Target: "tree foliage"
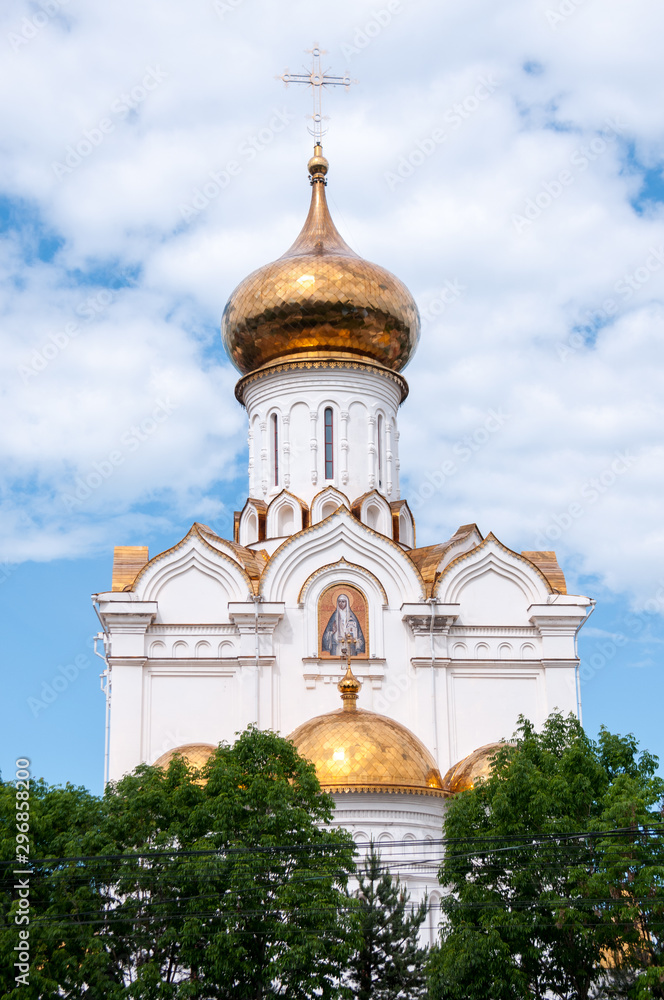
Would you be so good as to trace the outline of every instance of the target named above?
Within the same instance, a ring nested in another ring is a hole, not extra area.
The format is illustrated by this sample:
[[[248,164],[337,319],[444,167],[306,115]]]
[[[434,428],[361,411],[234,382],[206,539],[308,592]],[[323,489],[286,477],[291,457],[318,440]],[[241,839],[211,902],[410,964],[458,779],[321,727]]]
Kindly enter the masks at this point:
[[[522,717],[513,743],[498,750],[489,779],[455,798],[446,815],[445,836],[451,840],[439,875],[449,894],[443,897],[444,916],[441,941],[431,960],[431,995],[434,1000],[520,1000],[527,997],[585,1000],[593,996],[664,997],[664,956],[661,945],[664,928],[664,845],[661,809],[664,782],[655,776],[657,760],[647,753],[640,754],[633,736],[621,737],[602,730],[597,744],[589,739],[575,718],[552,714],[540,734]]]
[[[312,765],[300,757],[292,744],[272,733],[249,729],[231,746],[220,746],[199,774],[182,758],[175,758],[167,770],[143,765],[107,789],[102,801],[79,790],[42,789],[43,823],[40,827],[37,806],[33,856],[72,859],[36,868],[32,934],[40,943],[41,968],[32,967],[30,990],[11,991],[13,973],[3,971],[3,995],[14,998],[97,997],[160,1000],[164,998],[250,998],[338,996],[338,983],[354,945],[352,911],[346,891],[348,874],[354,871],[352,838],[344,831],[324,829],[332,816],[332,798],[321,791]],[[2,942],[5,955],[16,942],[9,893],[3,898]],[[4,786],[3,793],[10,799],[12,786]],[[58,922],[45,922],[58,912]]]
[[[382,864],[378,852],[372,844],[358,877],[359,885],[354,894],[359,904],[356,915],[359,932],[359,946],[352,956],[348,967],[353,996],[359,1000],[396,1000],[400,998],[415,1000],[426,995],[426,950],[418,945],[418,931],[427,914],[427,901],[412,908],[407,892]]]
[[[23,859],[16,860],[16,790],[13,783],[0,782],[0,859],[2,863],[0,889],[0,997],[21,1000],[39,1000],[43,998],[84,996],[81,983],[87,983],[88,995],[106,996],[122,982],[120,967],[124,956],[111,954],[96,933],[97,927],[88,921],[109,902],[108,883],[101,870],[93,880],[81,862],[52,860],[26,866],[34,872],[29,878],[30,924],[18,923],[18,896],[15,886],[27,880],[15,872],[27,869]],[[53,788],[40,779],[29,784],[29,845],[31,858],[51,859],[74,858],[99,852],[99,832],[103,825],[103,802],[84,789],[70,785]],[[29,930],[31,964],[28,986],[15,984],[18,930]]]

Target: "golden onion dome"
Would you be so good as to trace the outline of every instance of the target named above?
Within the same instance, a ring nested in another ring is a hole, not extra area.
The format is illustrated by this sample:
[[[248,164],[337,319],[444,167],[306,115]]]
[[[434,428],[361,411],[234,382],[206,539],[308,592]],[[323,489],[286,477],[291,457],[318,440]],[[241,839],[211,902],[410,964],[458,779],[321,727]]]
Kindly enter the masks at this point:
[[[170,750],[161,755],[155,762],[153,766],[160,767],[166,770],[175,756],[180,756],[184,758],[189,765],[198,770],[207,762],[209,758],[215,751],[215,746],[209,744],[195,743],[181,746]]]
[[[325,187],[328,164],[318,144],[308,165],[312,187],[311,205],[303,229],[293,244],[279,259],[256,270],[240,283],[229,298],[222,319],[222,336],[227,352],[238,369],[245,375],[277,362],[319,359],[363,359],[397,372],[407,364],[417,344],[420,325],[418,310],[410,293],[403,283],[386,269],[362,259],[344,241],[331,219],[325,196]]]
[[[355,707],[360,684],[354,677],[349,664],[345,677],[338,686],[343,698],[343,708],[314,718],[295,729],[289,738],[295,745],[300,755],[313,762],[322,788],[329,792],[385,792],[445,796],[442,781],[433,756],[412,732],[392,719]]]
[[[480,781],[485,780],[490,777],[494,758],[497,752],[507,744],[500,742],[495,742],[480,747],[464,758],[448,770],[443,780],[443,785],[445,789],[454,794],[471,789]]]

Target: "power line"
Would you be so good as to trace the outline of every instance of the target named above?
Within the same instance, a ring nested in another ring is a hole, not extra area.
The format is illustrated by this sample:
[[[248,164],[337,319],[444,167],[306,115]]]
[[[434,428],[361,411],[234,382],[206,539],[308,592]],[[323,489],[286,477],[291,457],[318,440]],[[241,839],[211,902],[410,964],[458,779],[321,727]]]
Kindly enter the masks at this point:
[[[487,837],[460,837],[413,841],[406,839],[389,842],[389,848],[400,847],[426,846],[481,843],[486,844],[518,840],[523,843],[507,847],[476,851],[462,855],[448,855],[449,858],[495,853],[500,850],[525,848],[533,849],[551,844],[555,846],[563,842],[588,839],[609,838],[624,836],[636,837],[651,836],[657,837],[664,834],[664,824],[655,826],[627,827],[604,831],[580,831],[540,835],[524,834],[515,834]],[[359,853],[369,848],[370,842],[350,844],[340,844],[335,841],[321,844],[295,844],[242,847],[224,847],[208,849],[191,849],[173,848],[168,850],[98,855],[81,855],[31,859],[25,863],[36,865],[51,865],[77,861],[112,861],[164,857],[192,857],[215,856],[224,857],[229,855],[295,853],[301,851],[344,851],[354,846],[354,853]],[[5,867],[18,864],[15,860],[0,861],[0,865]],[[381,844],[374,842],[374,846],[379,852]]]

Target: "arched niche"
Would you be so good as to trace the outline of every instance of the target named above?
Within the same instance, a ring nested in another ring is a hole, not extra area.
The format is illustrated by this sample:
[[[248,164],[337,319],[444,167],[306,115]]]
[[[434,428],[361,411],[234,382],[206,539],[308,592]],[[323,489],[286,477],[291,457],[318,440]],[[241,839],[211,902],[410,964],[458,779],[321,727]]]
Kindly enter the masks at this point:
[[[324,611],[321,618],[321,610],[326,595],[342,594],[351,588],[366,601],[366,619],[361,619],[365,642],[365,652],[358,655],[383,658],[384,654],[383,609],[387,602],[386,594],[380,582],[364,568],[350,564],[342,559],[337,563],[322,567],[306,581],[300,593],[300,602],[304,607],[306,655],[316,657],[321,656],[322,638],[330,617]]]
[[[372,530],[389,537],[393,538],[392,517],[392,510],[389,503],[379,492],[375,490],[355,500],[352,508],[353,512],[361,522]]]
[[[272,500],[267,509],[266,524],[266,538],[286,537],[301,531],[304,525],[303,510],[301,502],[294,496],[283,490],[279,495]]]
[[[238,539],[240,545],[249,546],[264,539],[265,535],[266,506],[263,502],[250,498],[246,503],[241,513],[239,522]]]
[[[414,531],[414,523],[412,515],[407,507],[401,507],[399,515],[399,541],[400,543],[412,548],[415,540]]]
[[[328,487],[319,492],[313,499],[311,503],[311,523],[314,524],[319,522],[330,516],[341,506],[350,507],[348,498],[340,491],[333,487]]]

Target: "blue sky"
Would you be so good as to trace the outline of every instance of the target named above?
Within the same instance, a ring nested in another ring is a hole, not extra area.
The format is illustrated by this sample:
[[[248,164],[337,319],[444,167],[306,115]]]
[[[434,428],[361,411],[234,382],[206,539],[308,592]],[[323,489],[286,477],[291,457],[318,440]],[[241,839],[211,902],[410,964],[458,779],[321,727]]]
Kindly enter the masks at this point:
[[[660,98],[663,13],[646,1],[566,4],[544,0],[442,4],[436,0],[342,0],[329,9],[296,0],[280,6],[264,0],[204,0],[193,8],[170,0],[140,4],[28,3],[10,0],[0,14],[3,155],[0,170],[0,266],[3,286],[0,577],[3,724],[0,766],[6,777],[17,754],[32,756],[36,773],[100,790],[103,770],[104,701],[90,639],[97,627],[89,595],[109,585],[114,544],[148,544],[152,555],[179,539],[196,519],[227,535],[246,491],[245,416],[232,395],[236,374],[220,348],[218,324],[226,299],[241,277],[288,247],[307,212],[308,95],[274,80],[285,69],[302,70],[314,41],[328,49],[325,65],[358,79],[349,92],[329,94],[329,198],[338,227],[354,249],[398,274],[411,287],[424,317],[422,343],[406,374],[412,391],[400,417],[404,494],[414,502],[420,545],[443,539],[471,520],[513,549],[556,548],[571,591],[596,597],[598,609],[581,633],[584,722],[592,735],[602,723],[636,738],[664,759],[661,725],[664,574],[662,406],[664,153]],[[57,698],[37,711],[34,704],[59,676]],[[455,458],[455,474],[441,478],[441,467]]]

